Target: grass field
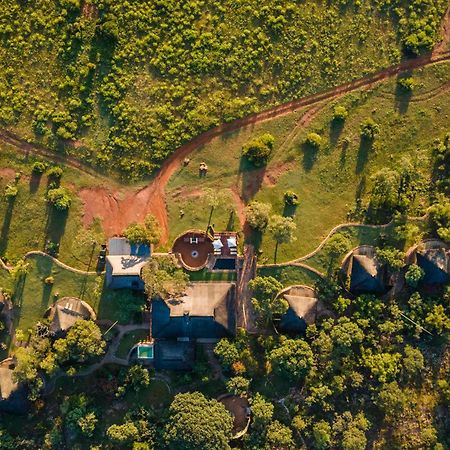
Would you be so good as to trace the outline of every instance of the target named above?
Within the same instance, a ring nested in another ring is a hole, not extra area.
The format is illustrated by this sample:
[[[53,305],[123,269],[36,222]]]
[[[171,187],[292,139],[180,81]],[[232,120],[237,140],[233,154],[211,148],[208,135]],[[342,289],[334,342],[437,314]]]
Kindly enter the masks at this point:
[[[300,203],[295,212],[294,219],[297,225],[297,240],[292,244],[278,246],[277,263],[293,259],[311,252],[335,225],[349,221],[348,213],[355,207],[356,198],[360,196],[366,200],[371,188],[371,176],[382,167],[397,168],[404,158],[415,164],[426,177],[430,176],[430,152],[434,138],[443,136],[447,129],[450,110],[450,92],[444,87],[450,84],[450,63],[444,63],[411,72],[417,84],[412,96],[399,92],[395,79],[381,83],[369,91],[359,91],[323,105],[306,128],[294,126],[305,111],[300,111],[243,129],[215,139],[191,155],[191,163],[177,172],[169,182],[168,195],[170,222],[181,228],[197,222],[207,223],[209,212],[207,207],[200,208],[205,187],[226,191],[230,197],[233,190],[246,202],[253,198],[271,203],[273,213],[284,214],[283,193],[290,188],[299,195]],[[274,153],[265,171],[250,170],[241,162],[240,153],[243,144],[253,137],[267,132],[275,137]],[[371,149],[362,143],[360,137],[360,123],[370,116],[380,125],[380,132]],[[262,238],[260,262],[273,263],[275,244],[266,233]],[[307,133],[312,131],[322,136],[322,147],[315,154],[302,146]],[[349,113],[344,125],[337,130],[332,121],[334,105],[344,105]],[[225,224],[232,208],[228,202],[216,209],[213,221]],[[210,166],[206,179],[198,179],[197,168],[202,160]],[[411,214],[422,215],[427,204],[425,198],[419,198]],[[178,219],[179,209],[184,209],[185,217]]]
[[[7,184],[14,183],[15,174],[20,174],[20,179],[17,184],[18,194],[16,198],[9,202],[2,198],[0,202],[0,215],[2,219],[0,237],[0,258],[13,262],[24,256],[30,250],[44,250],[46,243],[50,241],[59,244],[59,253],[62,260],[71,266],[85,270],[94,268],[100,244],[104,242],[104,237],[100,225],[96,223],[88,230],[83,229],[81,223],[82,205],[76,194],[77,190],[93,184],[100,184],[102,180],[66,166],[61,181],[61,185],[69,189],[72,195],[72,203],[67,214],[56,210],[48,205],[45,199],[48,181],[47,176],[32,176],[32,170],[33,158],[28,158],[1,143],[0,154],[0,190],[2,194]],[[93,240],[97,243],[96,248],[92,244]]]
[[[321,278],[318,275],[307,268],[295,265],[280,265],[276,266],[259,267],[257,271],[257,275],[262,276],[271,276],[275,278],[285,287],[299,284],[314,287],[317,282],[320,282]]]

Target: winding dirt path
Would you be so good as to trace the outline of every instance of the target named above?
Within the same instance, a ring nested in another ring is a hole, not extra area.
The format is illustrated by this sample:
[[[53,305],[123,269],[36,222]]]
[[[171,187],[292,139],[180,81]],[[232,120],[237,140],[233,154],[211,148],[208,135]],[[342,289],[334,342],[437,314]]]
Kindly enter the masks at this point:
[[[179,168],[187,156],[196,149],[217,137],[244,127],[270,120],[290,113],[302,107],[318,105],[306,117],[302,122],[307,122],[311,115],[317,112],[322,102],[334,99],[353,91],[366,87],[370,87],[403,71],[421,67],[436,63],[450,60],[450,52],[443,49],[442,43],[449,37],[445,37],[433,53],[392,66],[379,72],[316,94],[310,95],[231,122],[222,124],[203,133],[179,148],[166,160],[153,180],[145,187],[137,191],[125,190],[113,190],[104,188],[84,189],[80,191],[80,196],[85,205],[84,225],[89,225],[96,216],[101,219],[107,237],[120,233],[130,222],[142,220],[147,213],[152,213],[160,223],[163,231],[162,236],[162,243],[166,243],[168,239],[168,224],[167,207],[165,197],[165,188],[171,177]],[[28,143],[8,131],[0,130],[0,140],[7,142],[26,154],[34,153],[60,163],[76,168],[92,175],[99,176],[92,168],[71,157],[59,155],[41,146]],[[443,33],[447,33],[448,21],[448,10],[443,25]]]

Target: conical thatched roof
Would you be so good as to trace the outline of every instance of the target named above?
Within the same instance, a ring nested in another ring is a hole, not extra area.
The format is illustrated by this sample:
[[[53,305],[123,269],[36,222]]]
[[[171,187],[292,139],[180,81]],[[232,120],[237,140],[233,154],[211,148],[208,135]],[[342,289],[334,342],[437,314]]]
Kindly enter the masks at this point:
[[[383,266],[374,255],[353,254],[350,258],[347,273],[350,279],[350,283],[349,290],[353,293],[380,293],[385,290],[384,275],[385,271]]]
[[[91,307],[86,302],[74,297],[64,297],[56,302],[52,307],[50,331],[53,333],[57,333],[66,331],[75,324],[76,320],[84,320],[95,319],[95,314]]]
[[[426,284],[444,284],[450,282],[450,250],[443,246],[426,246],[423,248],[416,251],[416,263],[424,270],[425,274],[422,282]]]

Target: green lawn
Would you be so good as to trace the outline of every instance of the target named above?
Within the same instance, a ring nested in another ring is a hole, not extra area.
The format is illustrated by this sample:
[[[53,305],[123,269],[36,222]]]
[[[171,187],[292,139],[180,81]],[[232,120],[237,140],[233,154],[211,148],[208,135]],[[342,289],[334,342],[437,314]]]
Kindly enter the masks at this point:
[[[196,282],[197,281],[210,281],[214,282],[221,281],[236,281],[236,272],[230,271],[221,271],[211,272],[206,269],[203,269],[199,271],[184,271],[188,274],[190,281]]]
[[[67,213],[57,211],[48,205],[45,199],[48,182],[46,175],[38,176],[32,176],[32,163],[36,160],[28,158],[5,145],[0,143],[0,195],[8,184],[14,183],[15,173],[20,173],[21,177],[17,184],[18,194],[14,200],[8,202],[2,198],[0,202],[0,217],[2,217],[0,237],[0,257],[13,262],[24,256],[30,250],[44,250],[47,241],[59,243],[59,259],[72,266],[86,271],[89,266],[92,271],[95,267],[99,244],[104,242],[104,238],[100,224],[94,223],[90,230],[84,230],[81,224],[82,204],[76,194],[79,189],[88,186],[97,185],[101,180],[66,166],[61,181],[61,185],[69,189],[72,195],[72,204]],[[96,241],[97,245],[93,247],[92,240]]]
[[[26,259],[30,267],[23,281],[18,283],[15,290],[14,301],[16,308],[16,327],[25,331],[31,327],[38,321],[42,319],[43,315],[56,299],[66,296],[73,296],[81,298],[92,306],[97,314],[97,319],[104,320],[118,321],[122,323],[128,323],[133,321],[135,313],[129,307],[130,303],[141,305],[145,304],[145,297],[134,293],[128,290],[111,290],[104,287],[104,276],[78,274],[55,265],[50,258],[43,256],[34,256]],[[53,285],[45,284],[44,279],[51,276],[55,279]]]
[[[315,273],[303,267],[294,265],[281,265],[277,266],[258,267],[257,275],[262,276],[272,276],[282,283],[284,287],[300,284],[314,287],[316,283],[321,281],[322,278]]]
[[[126,359],[130,351],[134,345],[143,340],[148,339],[149,334],[149,330],[138,330],[131,332],[124,335],[121,340],[118,348],[115,355],[120,358]]]

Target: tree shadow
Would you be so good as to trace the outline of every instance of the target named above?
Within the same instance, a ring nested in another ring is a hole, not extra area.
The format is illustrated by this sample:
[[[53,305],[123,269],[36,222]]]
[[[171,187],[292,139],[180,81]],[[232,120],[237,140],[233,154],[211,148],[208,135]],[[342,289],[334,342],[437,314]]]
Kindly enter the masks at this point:
[[[295,216],[295,215],[298,205],[295,205],[287,204],[285,201],[283,211],[282,213],[283,217],[291,217]]]
[[[61,211],[50,205],[47,208],[47,222],[45,228],[45,246],[49,243],[58,248],[62,238],[64,234],[69,212],[67,210]]]
[[[235,229],[236,215],[234,210],[231,210],[230,213],[226,227],[226,231],[234,231]]]
[[[32,194],[36,193],[38,189],[42,178],[42,174],[40,173],[32,172],[29,183],[29,190]]]
[[[81,284],[79,298],[83,300],[84,295],[86,292],[87,285],[88,283],[89,275],[86,274],[83,279],[82,283]],[[92,248],[88,265],[86,270],[88,273],[91,269],[92,264],[94,260],[94,256],[96,245],[95,241],[92,246]]]
[[[9,235],[10,225],[11,227],[12,215],[13,211],[15,202],[15,197],[8,200],[7,208],[4,215],[3,222],[0,235],[0,255],[4,255],[7,247]]]
[[[357,155],[356,169],[356,173],[359,174],[363,171],[368,161],[370,151],[371,151],[373,144],[373,140],[362,137],[361,136],[360,144]]]
[[[252,229],[247,223],[244,228],[245,242],[254,246],[255,252],[258,252],[261,246],[263,233],[260,230]]]
[[[256,167],[252,164],[245,158],[241,156],[239,168],[239,173],[242,180],[241,197],[244,201],[246,203],[253,199],[253,198],[260,189],[263,181],[266,170],[266,166]]]
[[[303,143],[301,147],[303,152],[303,157],[302,164],[305,171],[307,172],[311,171],[314,165],[317,160],[319,151],[319,148],[316,147],[306,143]]]
[[[340,161],[340,166],[342,167],[345,165],[347,157],[347,152],[349,145],[349,143],[346,139],[342,144],[341,148]]]
[[[344,127],[344,120],[335,119],[333,120],[332,120],[330,124],[329,137],[331,147],[335,147],[342,132]]]
[[[397,76],[397,81],[395,91],[395,109],[402,115],[407,113],[412,95],[412,89],[407,89],[399,84],[399,81],[402,79],[408,78],[412,76],[412,70],[407,71],[402,73]]]
[[[41,305],[44,306],[48,306],[50,302],[50,297],[52,292],[53,286],[52,284],[44,283],[43,291],[42,292]],[[50,273],[46,276],[50,276],[51,271]]]

